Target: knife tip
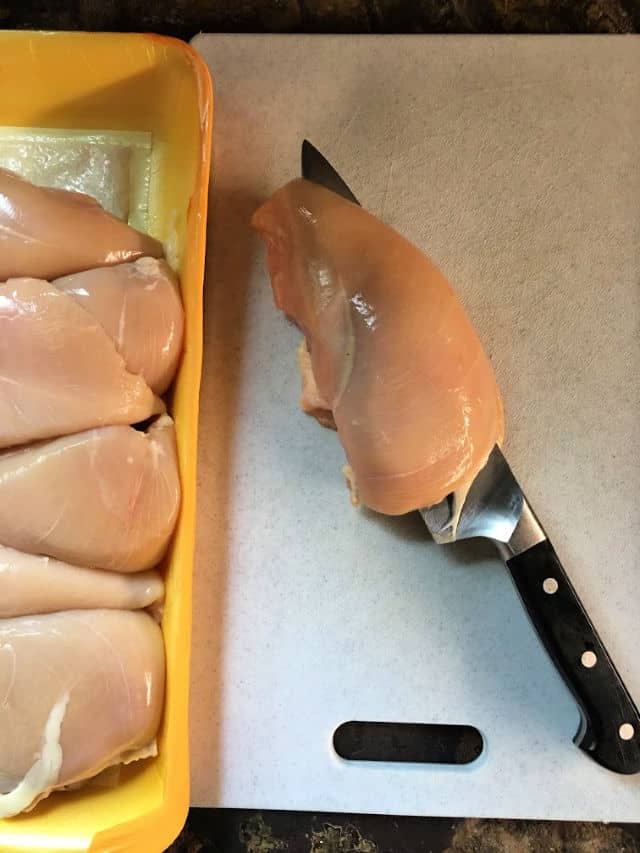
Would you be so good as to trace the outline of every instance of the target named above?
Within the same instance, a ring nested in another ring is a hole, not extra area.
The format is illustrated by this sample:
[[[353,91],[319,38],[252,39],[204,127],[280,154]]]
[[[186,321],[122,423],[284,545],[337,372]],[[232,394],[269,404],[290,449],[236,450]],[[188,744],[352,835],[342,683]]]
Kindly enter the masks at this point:
[[[309,160],[313,155],[316,149],[308,139],[304,137],[301,147],[301,173],[303,177],[307,177],[309,169]]]

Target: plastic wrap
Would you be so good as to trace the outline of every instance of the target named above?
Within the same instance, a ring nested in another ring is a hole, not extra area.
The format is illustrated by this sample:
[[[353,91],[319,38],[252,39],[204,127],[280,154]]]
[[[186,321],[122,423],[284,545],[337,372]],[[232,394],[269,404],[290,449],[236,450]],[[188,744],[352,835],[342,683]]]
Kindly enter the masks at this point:
[[[53,789],[81,781],[114,764],[155,753],[154,741],[160,720],[164,690],[164,648],[160,630],[149,614],[115,610],[66,611],[46,616],[0,620],[0,752],[0,817],[7,817],[29,808]],[[112,713],[114,708],[121,708],[122,713]]]
[[[147,230],[152,142],[151,133],[129,131],[103,131],[33,128],[16,128],[0,127],[0,167],[15,172],[38,186],[69,190],[86,194],[95,199],[110,213],[142,232]]]

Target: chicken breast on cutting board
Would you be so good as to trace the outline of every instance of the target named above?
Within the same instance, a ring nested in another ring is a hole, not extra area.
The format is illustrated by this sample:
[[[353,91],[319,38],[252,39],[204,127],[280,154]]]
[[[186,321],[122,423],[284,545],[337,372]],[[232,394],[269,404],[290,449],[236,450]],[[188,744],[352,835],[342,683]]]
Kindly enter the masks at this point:
[[[0,619],[59,611],[102,608],[132,610],[143,609],[161,600],[164,594],[164,584],[158,572],[150,571],[129,574],[79,567],[44,556],[29,554],[0,546]]]
[[[154,239],[133,229],[104,210],[95,199],[83,194],[56,189],[37,187],[10,171],[0,168],[0,282],[19,275],[51,280],[71,273],[96,267],[131,261],[143,256],[159,257],[163,255],[162,245]]]
[[[176,522],[180,501],[180,486],[174,426],[170,417],[164,414],[144,432],[125,426],[103,427],[0,454],[0,544],[26,552],[46,555],[75,565],[125,572],[136,572],[154,567],[163,557]]]
[[[184,314],[180,296],[178,279],[165,261],[152,258],[143,258],[134,262],[90,270],[54,280],[55,286],[71,296],[97,320],[113,341],[131,373],[140,375],[158,396],[164,393],[173,379],[182,349],[184,324]]]
[[[54,789],[88,779],[108,766],[155,754],[155,742],[164,699],[164,649],[160,628],[147,613],[113,610],[59,612],[51,615],[0,620],[0,818],[11,816],[31,807]]]
[[[268,247],[268,264],[276,305],[298,324],[306,338],[314,380],[305,379],[304,406],[311,411],[325,408],[332,414],[363,503],[382,513],[399,514],[437,503],[451,492],[464,493],[503,435],[503,409],[492,367],[463,308],[443,274],[416,247],[360,207],[313,183],[297,179],[275,193],[254,215],[253,222]]]
[[[0,286],[0,447],[9,447],[39,439],[63,435],[97,426],[140,422],[164,407],[142,378],[129,371],[108,335],[97,320],[70,296],[42,279],[14,279]]]

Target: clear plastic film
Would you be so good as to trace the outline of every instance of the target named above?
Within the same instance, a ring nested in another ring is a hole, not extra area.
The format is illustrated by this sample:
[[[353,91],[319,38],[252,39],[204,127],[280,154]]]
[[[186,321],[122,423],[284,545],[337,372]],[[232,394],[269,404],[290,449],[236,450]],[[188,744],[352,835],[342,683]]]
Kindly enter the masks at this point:
[[[110,213],[138,230],[146,231],[148,226],[149,197],[152,137],[150,133],[127,131],[104,131],[1,127],[0,132],[0,167],[15,172],[38,186],[69,190],[86,194],[94,198]]]

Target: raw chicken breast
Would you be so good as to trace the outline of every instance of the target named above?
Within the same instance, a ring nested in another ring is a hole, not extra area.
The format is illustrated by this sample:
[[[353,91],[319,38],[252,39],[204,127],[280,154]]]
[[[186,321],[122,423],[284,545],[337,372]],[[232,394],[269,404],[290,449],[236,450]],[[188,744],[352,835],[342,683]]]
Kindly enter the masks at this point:
[[[92,198],[83,194],[35,186],[14,173],[0,168],[0,281],[19,276],[51,279],[90,268],[129,261],[144,256],[161,257],[163,253],[161,244],[152,238],[133,229],[107,212]]]
[[[71,297],[45,281],[34,279],[14,279],[0,286],[0,448],[20,444],[38,439],[62,435],[97,426],[140,422],[163,407],[143,379],[128,371],[113,342],[98,322]]]
[[[165,261],[152,258],[143,258],[134,262],[95,269],[58,279],[54,283],[56,287],[69,294],[99,322],[113,341],[131,373],[140,374],[157,395],[163,394],[173,379],[182,349],[184,318],[177,278]]]
[[[145,433],[127,426],[104,427],[0,454],[0,543],[28,553],[48,555],[75,565],[125,572],[132,572],[153,568],[163,557],[175,525],[180,503],[180,487],[173,420],[164,414]]]
[[[44,556],[29,554],[0,546],[0,618],[4,618],[49,613],[58,611],[102,608],[135,610],[145,608],[162,599],[164,594],[164,584],[159,574],[154,571],[126,574],[78,567]]]
[[[54,789],[90,778],[108,766],[156,754],[155,739],[159,725],[164,695],[164,652],[161,631],[149,614],[114,610],[66,611],[51,615],[0,620],[0,718],[0,818],[12,816],[31,807]]]
[[[315,384],[310,396],[308,377],[306,384],[307,409],[321,409],[321,401],[331,410],[363,503],[382,513],[399,514],[438,502],[451,492],[464,492],[503,435],[502,404],[491,365],[462,306],[444,276],[417,248],[363,209],[314,184],[298,179],[280,190],[255,213],[253,221],[268,247],[268,264],[276,305],[295,321],[306,336]]]

